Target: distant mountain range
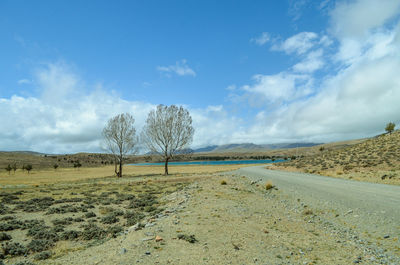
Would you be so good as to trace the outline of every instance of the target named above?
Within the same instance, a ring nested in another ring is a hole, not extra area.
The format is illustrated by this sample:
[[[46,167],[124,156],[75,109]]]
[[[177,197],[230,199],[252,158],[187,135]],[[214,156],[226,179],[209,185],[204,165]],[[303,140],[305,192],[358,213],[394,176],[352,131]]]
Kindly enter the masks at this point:
[[[42,153],[31,151],[0,151],[0,153],[13,153],[22,154],[37,155],[44,155],[46,154]]]
[[[267,144],[259,145],[251,143],[244,143],[240,144],[236,144],[216,145],[212,145],[200,148],[194,149],[193,151],[194,153],[213,152],[243,152],[260,151],[264,151],[278,149],[287,149],[301,147],[311,147],[316,145],[320,145],[322,143],[291,143],[271,144]]]

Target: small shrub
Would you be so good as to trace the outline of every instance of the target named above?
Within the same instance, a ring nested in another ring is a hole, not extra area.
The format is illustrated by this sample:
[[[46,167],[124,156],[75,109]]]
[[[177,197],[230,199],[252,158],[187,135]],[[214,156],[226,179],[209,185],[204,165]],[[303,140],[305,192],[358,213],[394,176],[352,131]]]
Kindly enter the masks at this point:
[[[0,241],[7,241],[12,239],[13,238],[9,235],[3,232],[1,233],[0,234]]]
[[[19,243],[9,243],[7,242],[6,244],[2,244],[3,253],[5,256],[9,255],[14,256],[18,256],[22,255],[27,254],[28,250],[27,248]]]
[[[110,236],[111,234],[111,237],[115,238],[116,237],[123,231],[123,227],[121,226],[113,226],[109,228],[108,227],[107,232]]]
[[[146,206],[145,208],[144,206],[144,211],[147,212],[153,212],[157,210],[157,208],[153,206]]]
[[[117,217],[112,214],[108,215],[102,218],[101,221],[104,224],[112,224],[117,222],[120,220]]]
[[[87,240],[98,239],[96,240],[102,239],[107,235],[106,231],[96,225],[92,223],[88,223],[90,224],[83,226],[83,231],[81,235],[81,238],[85,240]]]
[[[271,181],[267,181],[265,184],[265,188],[266,190],[270,190],[270,189],[274,188],[274,187]]]
[[[303,215],[312,215],[313,213],[313,211],[311,209],[307,209],[303,211]]]
[[[75,222],[83,222],[86,220],[82,219],[84,218],[78,217],[72,220]]]
[[[80,232],[72,230],[68,230],[70,231],[66,231],[61,234],[60,238],[63,240],[76,240],[79,236]]]
[[[199,241],[195,238],[195,235],[194,235],[178,234],[177,238],[183,240],[184,240],[190,243],[195,243]]]
[[[50,251],[44,251],[34,256],[35,261],[36,260],[45,260],[51,257],[52,256],[52,252]]]
[[[29,229],[27,234],[28,236],[32,236],[34,239],[47,240],[54,242],[59,240],[58,235],[55,231],[51,230],[50,229],[49,227],[41,225],[37,225]]]
[[[124,216],[126,218],[127,222],[127,226],[131,226],[134,225],[140,221],[145,217],[145,215],[139,212],[133,211],[127,211]]]
[[[227,181],[225,180],[221,180],[220,184],[223,185],[227,185]]]
[[[96,214],[93,212],[87,212],[85,215],[86,218],[91,218],[96,217]]]
[[[16,219],[15,218],[15,216],[5,216],[1,218],[0,217],[0,221],[8,221]]]
[[[41,252],[47,250],[52,247],[54,246],[54,241],[43,239],[35,239],[31,241],[27,246],[28,249],[33,252]]]
[[[67,225],[72,224],[73,220],[73,218],[69,217],[70,218],[59,219],[55,219],[51,221],[54,225]]]
[[[57,225],[53,227],[52,230],[53,231],[57,233],[65,231],[64,230],[64,226],[60,225]]]

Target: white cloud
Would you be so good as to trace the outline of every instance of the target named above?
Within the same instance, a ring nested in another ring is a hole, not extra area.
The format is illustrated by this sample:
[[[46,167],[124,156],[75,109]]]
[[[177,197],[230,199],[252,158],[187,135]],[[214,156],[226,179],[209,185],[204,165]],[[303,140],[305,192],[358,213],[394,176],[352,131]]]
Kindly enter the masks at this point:
[[[365,37],[370,31],[382,26],[391,19],[399,16],[400,8],[400,1],[396,0],[382,0],[378,1],[374,0],[358,0],[354,1],[341,1],[337,3],[335,8],[332,10],[331,14],[332,32],[339,38],[356,38]]]
[[[41,68],[36,70],[34,76],[37,83],[41,91],[41,99],[47,102],[55,104],[65,101],[66,97],[76,97],[77,93],[84,92],[80,90],[82,90],[84,85],[77,75],[76,75],[71,66],[63,62],[59,62],[55,63],[49,63],[45,65]]]
[[[187,64],[187,61],[184,59],[180,61],[177,61],[175,65],[165,66],[158,66],[157,69],[159,71],[166,74],[168,76],[170,76],[171,73],[174,73],[180,76],[187,76],[185,75],[192,76],[196,76],[196,74],[194,70],[190,68]]]
[[[261,75],[261,74],[253,76],[254,84],[250,85],[243,86],[242,89],[250,93],[254,93],[258,99],[263,100],[270,103],[273,102],[278,103],[284,101],[289,101],[305,96],[311,92],[311,87],[312,81],[308,75],[292,74],[284,72],[274,75]]]
[[[252,38],[250,41],[260,46],[264,45],[265,44],[270,40],[270,36],[267,32],[263,32],[262,34],[261,32],[261,35],[255,38]]]
[[[190,111],[193,119],[193,124],[195,128],[195,133],[193,141],[193,147],[199,147],[209,145],[219,145],[229,143],[241,142],[241,139],[239,138],[240,132],[246,129],[242,127],[243,121],[236,117],[231,115],[221,104],[217,106],[210,106],[205,109],[193,109]]]
[[[30,84],[33,82],[31,80],[27,79],[21,79],[16,82],[20,85],[26,84]]]
[[[289,3],[289,10],[288,12],[290,16],[292,16],[293,21],[300,19],[303,9],[309,4],[310,0],[290,0]]]
[[[228,85],[230,86],[226,87],[226,90],[232,91],[236,90],[237,86],[236,88],[236,85]]]
[[[272,142],[291,141],[330,141],[357,138],[375,135],[382,132],[386,123],[393,120],[397,125],[400,121],[400,76],[397,71],[400,67],[400,26],[398,5],[391,1],[383,1],[383,5],[376,10],[379,14],[375,17],[370,6],[380,5],[381,1],[354,1],[350,2],[340,2],[332,13],[332,20],[336,22],[332,24],[334,35],[320,38],[318,44],[313,43],[318,40],[314,36],[311,43],[305,40],[306,45],[287,45],[287,40],[275,48],[290,54],[296,53],[301,61],[288,70],[277,75],[265,75],[254,85],[247,92],[258,96],[262,91],[272,99],[286,102],[268,109],[259,111],[255,118],[255,123],[243,133],[255,142],[261,142],[264,138]],[[303,74],[313,80],[318,79],[312,73],[324,65],[330,70],[330,74],[314,82],[310,93],[304,97],[289,96],[296,94],[302,84],[293,82],[293,71]],[[324,64],[322,56],[335,59],[332,64]],[[386,21],[396,18],[390,25]],[[365,22],[368,16],[372,17],[371,21]],[[332,47],[334,41],[339,45]],[[397,11],[389,11],[390,7]],[[300,50],[291,47],[301,47]]]
[[[135,126],[139,132],[144,125],[148,114],[156,105],[148,102],[128,101],[121,98],[113,92],[107,92],[100,84],[93,87],[85,85],[78,74],[71,67],[64,63],[55,63],[46,65],[35,72],[33,80],[39,87],[39,97],[26,97],[15,95],[10,98],[0,98],[0,124],[0,145],[2,150],[28,150],[51,153],[96,152],[100,152],[102,139],[101,132],[108,119],[117,114],[127,112],[132,114],[135,119]],[[238,129],[240,121],[236,118],[229,115],[221,104],[198,109],[192,109],[188,108],[193,118],[194,126],[196,131],[193,146],[197,147],[212,144],[216,144],[233,141],[232,132]]]
[[[273,50],[279,51],[283,51],[289,54],[295,53],[299,55],[303,54],[313,47],[316,43],[315,41],[318,37],[317,33],[311,32],[301,32],[291,37],[280,43],[275,44],[270,48]]]
[[[317,70],[322,68],[325,64],[322,55],[323,57],[323,51],[322,49],[318,49],[307,54],[306,58],[293,66],[293,70],[296,72],[305,73],[311,73]]]

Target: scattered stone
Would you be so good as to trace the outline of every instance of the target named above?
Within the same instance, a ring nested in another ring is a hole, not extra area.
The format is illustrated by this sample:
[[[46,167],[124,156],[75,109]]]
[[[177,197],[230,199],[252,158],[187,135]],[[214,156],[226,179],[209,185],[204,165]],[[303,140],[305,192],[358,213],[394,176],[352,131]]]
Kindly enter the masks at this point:
[[[154,224],[156,223],[146,223],[145,228],[151,227],[156,225]]]
[[[163,241],[163,238],[162,237],[157,235],[155,238],[155,241],[158,242]]]
[[[145,238],[141,239],[143,242],[152,240],[155,238],[153,237],[147,237],[149,238]]]
[[[145,254],[147,255],[151,255],[151,252],[150,251],[146,251]]]
[[[120,254],[124,254],[128,251],[124,248],[123,248],[120,250]]]
[[[388,235],[384,235],[384,239],[387,239],[391,237]]]
[[[347,215],[353,213],[353,210],[349,210],[345,215]]]

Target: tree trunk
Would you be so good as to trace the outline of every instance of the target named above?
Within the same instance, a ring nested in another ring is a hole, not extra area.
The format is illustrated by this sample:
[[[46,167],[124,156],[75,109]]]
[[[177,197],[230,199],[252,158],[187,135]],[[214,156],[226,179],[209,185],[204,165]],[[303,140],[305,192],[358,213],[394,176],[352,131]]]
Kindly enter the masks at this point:
[[[117,162],[117,160],[115,157],[114,161],[115,169],[115,173],[118,178]]]
[[[119,162],[119,177],[122,177],[122,165],[123,167],[122,162],[122,157],[120,157]]]
[[[169,158],[167,157],[165,161],[165,175],[168,175],[168,162]]]

